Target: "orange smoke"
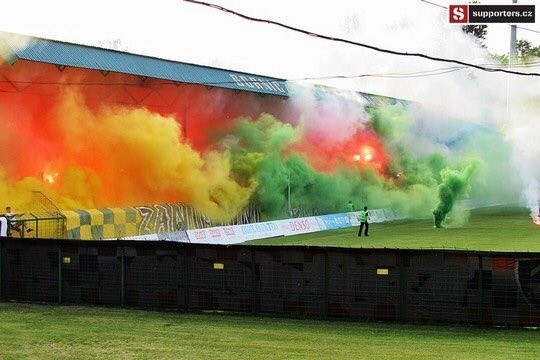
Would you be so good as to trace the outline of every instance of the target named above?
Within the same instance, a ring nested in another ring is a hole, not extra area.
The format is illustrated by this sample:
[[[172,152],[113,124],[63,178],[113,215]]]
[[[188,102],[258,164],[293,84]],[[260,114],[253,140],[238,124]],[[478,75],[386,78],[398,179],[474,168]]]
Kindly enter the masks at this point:
[[[31,190],[39,190],[45,192],[63,209],[87,208],[173,202],[185,202],[216,220],[225,220],[233,216],[246,205],[255,187],[255,182],[244,188],[230,178],[229,158],[227,153],[210,152],[203,157],[188,144],[181,142],[181,128],[174,118],[153,113],[143,108],[131,109],[119,106],[104,106],[92,111],[85,103],[83,96],[72,88],[61,93],[51,110],[41,116],[41,129],[37,130],[23,124],[14,131],[8,123],[3,132],[8,145],[15,146],[17,137],[34,151],[20,147],[23,162],[27,162],[32,153],[36,153],[36,159],[28,164],[5,164],[15,172],[32,172],[36,175],[13,181],[5,178],[0,196],[18,207],[28,207],[28,196],[24,195]],[[39,133],[51,135],[44,144],[40,145],[43,140]],[[38,146],[32,148],[31,142],[35,139]],[[46,150],[40,154],[40,146]]]

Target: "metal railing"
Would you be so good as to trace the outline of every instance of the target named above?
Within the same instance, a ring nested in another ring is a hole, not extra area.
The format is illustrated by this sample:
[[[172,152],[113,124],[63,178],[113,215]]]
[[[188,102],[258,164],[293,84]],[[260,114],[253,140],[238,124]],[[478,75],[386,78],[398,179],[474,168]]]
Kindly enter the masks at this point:
[[[21,217],[14,220],[7,220],[8,226],[7,232],[9,237],[24,238],[62,239],[66,238],[66,218],[60,213],[54,217],[46,213],[38,213],[30,212]]]
[[[30,212],[26,212],[22,216],[7,221],[8,227],[7,232],[10,237],[27,238],[66,239],[66,218],[52,200],[40,191],[31,191],[32,206]]]

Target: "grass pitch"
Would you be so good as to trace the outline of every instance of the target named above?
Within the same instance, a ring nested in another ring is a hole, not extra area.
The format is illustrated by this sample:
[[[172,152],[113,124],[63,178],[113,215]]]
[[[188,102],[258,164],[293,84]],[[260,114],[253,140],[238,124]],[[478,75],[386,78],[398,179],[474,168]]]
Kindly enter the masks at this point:
[[[74,306],[56,306],[4,303],[0,303],[0,359],[264,359],[510,359],[537,359],[540,346],[540,331],[532,329],[504,329],[457,326],[437,326],[376,323],[330,322],[332,321],[287,319],[238,315],[176,313]]]
[[[369,237],[357,237],[357,227],[284,237],[257,240],[246,243],[253,245],[296,245],[377,248],[426,249],[462,249],[488,251],[513,251],[540,252],[540,226],[533,224],[527,209],[515,207],[492,207],[472,211],[468,222],[460,227],[434,228],[433,219],[395,221],[384,223],[370,223]]]

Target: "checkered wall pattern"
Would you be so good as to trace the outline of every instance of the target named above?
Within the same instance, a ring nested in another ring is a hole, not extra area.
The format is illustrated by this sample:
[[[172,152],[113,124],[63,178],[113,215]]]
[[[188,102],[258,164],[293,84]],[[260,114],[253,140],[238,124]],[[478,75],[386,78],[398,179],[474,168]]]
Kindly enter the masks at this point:
[[[138,235],[138,225],[141,221],[141,216],[135,208],[126,207],[120,208],[106,208],[68,211],[63,211],[63,214],[66,218],[67,239],[73,239],[92,240],[119,238]]]

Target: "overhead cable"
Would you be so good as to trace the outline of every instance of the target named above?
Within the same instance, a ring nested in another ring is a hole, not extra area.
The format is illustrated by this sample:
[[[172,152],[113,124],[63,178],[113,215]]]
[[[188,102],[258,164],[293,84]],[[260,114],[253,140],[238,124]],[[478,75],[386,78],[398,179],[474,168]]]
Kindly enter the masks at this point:
[[[186,2],[208,7],[237,16],[250,21],[269,24],[284,28],[292,31],[301,33],[306,35],[331,41],[338,42],[361,47],[388,54],[400,56],[417,57],[440,62],[452,63],[469,67],[488,72],[497,72],[525,76],[540,76],[540,73],[530,72],[532,73],[525,73],[511,70],[496,68],[489,68],[482,66],[455,59],[437,57],[420,53],[411,53],[381,48],[376,46],[353,41],[346,39],[320,34],[310,31],[298,28],[272,20],[253,17],[218,5],[196,0],[182,0]]]

